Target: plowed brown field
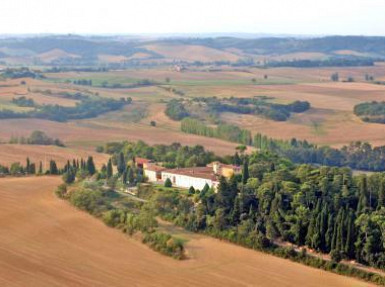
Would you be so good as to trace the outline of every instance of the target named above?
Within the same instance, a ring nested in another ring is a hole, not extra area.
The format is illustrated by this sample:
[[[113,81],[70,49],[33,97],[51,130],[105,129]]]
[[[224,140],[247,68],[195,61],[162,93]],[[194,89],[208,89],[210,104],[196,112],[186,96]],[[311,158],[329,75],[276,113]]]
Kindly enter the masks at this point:
[[[61,182],[59,177],[32,177],[28,178],[0,178],[0,286],[155,286],[290,286],[372,286],[357,280],[310,268],[288,261],[199,235],[186,233],[188,237],[187,250],[191,258],[182,262],[158,254],[139,242],[126,236],[119,231],[106,227],[102,222],[83,212],[75,209],[66,202],[56,198],[52,191]]]

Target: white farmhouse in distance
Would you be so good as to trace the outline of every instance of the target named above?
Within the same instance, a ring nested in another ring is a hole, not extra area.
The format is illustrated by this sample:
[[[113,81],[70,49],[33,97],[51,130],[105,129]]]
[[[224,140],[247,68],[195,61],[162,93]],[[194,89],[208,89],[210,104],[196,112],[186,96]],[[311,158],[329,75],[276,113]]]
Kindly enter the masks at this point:
[[[147,177],[149,182],[164,182],[168,179],[170,179],[173,186],[184,188],[194,187],[196,189],[202,190],[206,184],[210,187],[216,189],[219,183],[219,177],[222,176],[228,178],[235,174],[240,173],[240,166],[226,165],[219,162],[213,162],[204,167],[177,168],[173,169],[167,169],[152,163],[144,163],[143,168],[144,175]],[[138,162],[142,163],[144,160],[142,159]]]

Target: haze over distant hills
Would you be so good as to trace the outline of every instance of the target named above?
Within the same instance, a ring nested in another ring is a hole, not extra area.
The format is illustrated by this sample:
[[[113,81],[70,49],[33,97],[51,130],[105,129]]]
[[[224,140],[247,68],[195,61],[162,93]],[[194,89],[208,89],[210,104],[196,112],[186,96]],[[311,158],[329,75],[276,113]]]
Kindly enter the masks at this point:
[[[58,65],[92,65],[104,63],[159,64],[169,63],[177,61],[189,63],[197,62],[245,63],[249,65],[255,62],[304,60],[321,61],[333,59],[344,60],[371,59],[380,60],[385,59],[385,37],[351,36],[327,36],[323,37],[251,34],[243,33],[213,33],[198,35],[189,34],[135,35],[91,35],[87,36],[75,35],[41,35],[3,36],[0,40],[0,63],[10,65],[18,65],[22,64],[37,65],[53,64]]]

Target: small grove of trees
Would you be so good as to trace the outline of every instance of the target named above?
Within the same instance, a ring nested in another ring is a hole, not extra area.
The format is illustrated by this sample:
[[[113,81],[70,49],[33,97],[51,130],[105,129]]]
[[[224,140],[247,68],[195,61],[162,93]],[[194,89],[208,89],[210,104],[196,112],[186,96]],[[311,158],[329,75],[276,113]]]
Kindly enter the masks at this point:
[[[331,80],[334,82],[338,82],[339,80],[339,75],[337,72],[335,74],[334,72],[331,76]]]
[[[58,197],[69,200],[69,202],[78,208],[87,212],[97,217],[102,219],[104,223],[108,226],[119,229],[130,236],[139,232],[143,234],[143,242],[153,249],[161,253],[179,260],[184,258],[184,246],[181,240],[167,233],[156,231],[158,224],[155,218],[155,214],[151,206],[141,203],[134,205],[125,205],[124,209],[119,207],[121,197],[114,195],[114,191],[104,189],[96,183],[90,183],[84,182],[81,186],[77,186],[71,193],[67,193],[67,186],[63,183],[56,191]]]
[[[126,105],[131,104],[132,100],[131,98],[122,98],[118,100],[111,99],[109,98],[96,97],[92,98],[83,98],[75,107],[67,107],[56,105],[51,105],[35,106],[35,109],[27,112],[15,112],[10,110],[4,109],[0,111],[0,119],[17,118],[36,118],[62,122],[72,119],[82,119],[95,117],[104,113],[120,109]]]
[[[385,101],[380,102],[374,101],[370,102],[367,102],[359,104],[354,107],[354,114],[360,117],[363,121],[368,122],[380,123],[384,124],[385,122]]]
[[[11,144],[21,144],[40,145],[55,145],[60,147],[64,147],[65,146],[61,140],[48,137],[44,132],[36,130],[31,133],[29,137],[25,138],[23,137],[16,137],[12,136],[9,142]]]
[[[75,80],[74,79],[73,84],[78,85],[92,86],[93,85],[92,80],[82,79],[78,79],[80,80]]]
[[[251,132],[233,125],[225,124],[220,124],[216,127],[210,127],[206,125],[201,121],[196,119],[188,118],[184,118],[181,123],[181,131],[187,133],[201,135],[209,137],[213,137],[223,139],[228,141],[241,143],[247,145],[252,145],[252,139]]]
[[[18,106],[23,107],[35,107],[36,105],[33,99],[31,98],[27,98],[24,96],[16,98],[14,98],[12,99],[12,103]]]
[[[310,103],[306,101],[295,101],[287,105],[268,102],[266,97],[261,97],[247,98],[237,98],[233,97],[227,98],[207,97],[195,97],[190,101],[176,100],[170,101],[166,110],[166,114],[171,118],[178,120],[180,120],[189,116],[193,117],[202,118],[202,112],[208,115],[214,116],[220,113],[229,112],[240,114],[250,114],[263,116],[263,117],[277,121],[285,121],[290,117],[291,113],[301,113],[307,111],[310,107]],[[193,113],[194,109],[198,109],[200,111]]]
[[[45,164],[41,161],[37,164],[33,162],[27,157],[24,165],[19,162],[12,163],[8,168],[8,166],[0,165],[0,175],[22,176],[27,175],[62,175],[63,179],[66,183],[70,183],[74,182],[76,177],[81,178],[94,175],[97,171],[92,157],[88,157],[86,161],[82,159],[79,160],[67,161],[63,168],[59,167],[55,160],[50,160]]]
[[[181,120],[184,118],[189,116],[189,114],[187,110],[185,108],[182,102],[182,101],[174,99],[170,101],[167,104],[165,112],[167,116],[174,120]]]
[[[181,167],[205,166],[209,163],[216,160],[226,161],[226,159],[222,159],[214,154],[214,152],[206,151],[202,145],[188,146],[184,146],[179,143],[174,143],[167,145],[160,144],[151,146],[142,141],[134,142],[116,142],[108,143],[97,149],[113,156],[111,160],[113,164],[117,164],[119,159],[121,157],[120,153],[123,153],[126,164],[127,163],[136,157],[146,158],[158,162],[162,162],[164,166],[170,168]]]

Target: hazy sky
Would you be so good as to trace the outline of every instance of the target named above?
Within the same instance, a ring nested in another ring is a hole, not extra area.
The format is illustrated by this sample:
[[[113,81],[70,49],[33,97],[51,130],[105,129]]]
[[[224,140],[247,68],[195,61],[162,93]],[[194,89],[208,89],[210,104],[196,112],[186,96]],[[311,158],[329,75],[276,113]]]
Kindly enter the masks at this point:
[[[0,15],[0,34],[53,33],[107,33],[112,34],[167,33],[199,33],[222,32],[267,33],[282,34],[332,34],[355,35],[385,35],[385,0],[243,0],[98,0],[1,0]]]

